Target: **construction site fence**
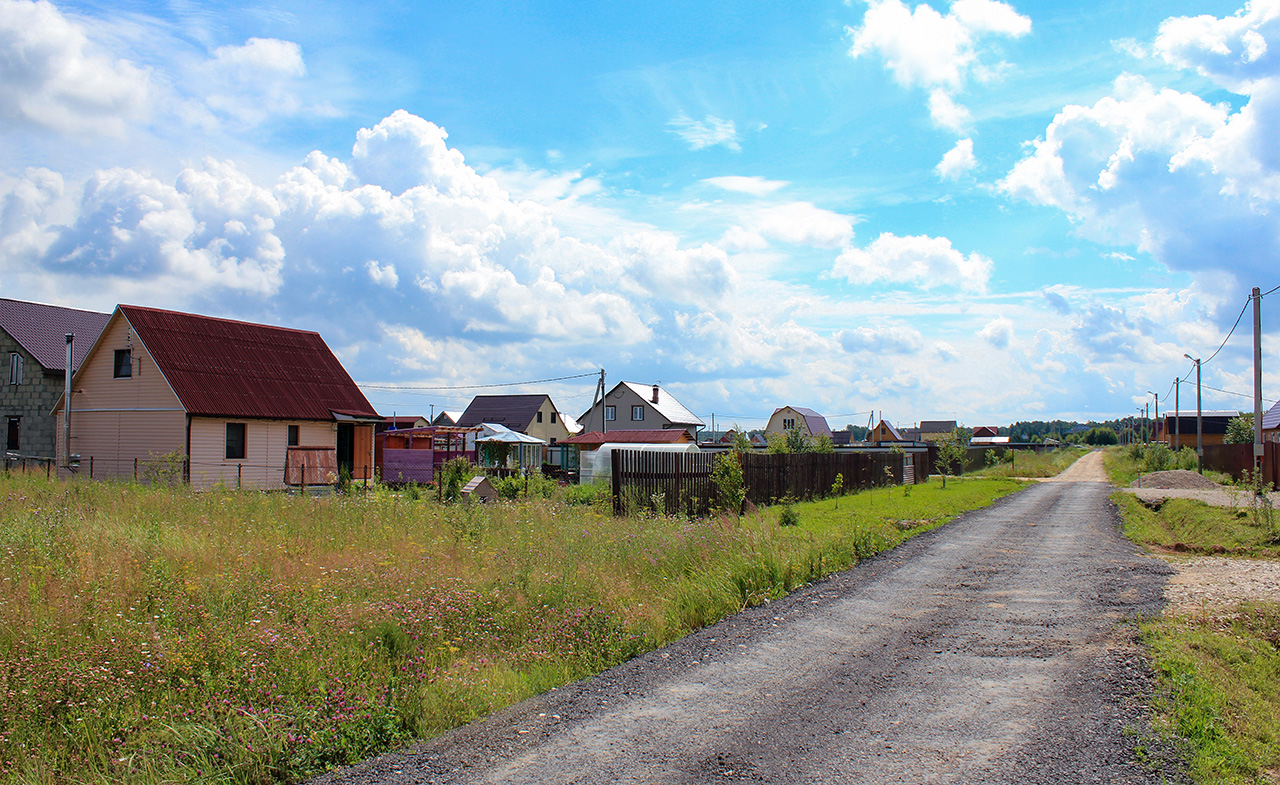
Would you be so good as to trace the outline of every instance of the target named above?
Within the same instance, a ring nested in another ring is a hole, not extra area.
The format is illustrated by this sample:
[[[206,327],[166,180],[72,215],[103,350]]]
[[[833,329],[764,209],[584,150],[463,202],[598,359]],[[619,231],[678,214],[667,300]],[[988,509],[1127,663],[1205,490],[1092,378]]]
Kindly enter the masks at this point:
[[[808,500],[885,485],[911,484],[924,481],[932,471],[936,450],[922,450],[911,453],[889,451],[861,452],[765,454],[722,452],[683,453],[635,450],[614,450],[612,461],[612,489],[614,512],[619,515],[639,509],[649,509],[666,514],[708,515],[712,509],[724,504],[712,479],[716,458],[722,455],[741,462],[746,499],[757,506],[786,500]]]

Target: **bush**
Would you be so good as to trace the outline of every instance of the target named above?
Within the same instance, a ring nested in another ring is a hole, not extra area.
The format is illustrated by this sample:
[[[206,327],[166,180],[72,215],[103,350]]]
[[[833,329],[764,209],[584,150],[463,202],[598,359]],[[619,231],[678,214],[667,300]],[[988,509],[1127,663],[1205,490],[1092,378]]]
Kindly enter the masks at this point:
[[[601,505],[611,503],[612,492],[609,480],[599,479],[591,483],[587,484],[570,485],[564,488],[565,501],[570,504],[583,505]]]
[[[735,453],[722,453],[716,456],[710,478],[716,490],[716,499],[721,508],[736,515],[740,514],[746,494],[744,483],[744,475],[739,456]]]
[[[470,481],[475,474],[475,468],[466,457],[457,457],[449,460],[442,466],[439,479],[442,494],[445,500],[456,500],[465,484]]]
[[[792,502],[785,502],[781,509],[778,522],[780,526],[798,526],[800,521],[800,514]]]

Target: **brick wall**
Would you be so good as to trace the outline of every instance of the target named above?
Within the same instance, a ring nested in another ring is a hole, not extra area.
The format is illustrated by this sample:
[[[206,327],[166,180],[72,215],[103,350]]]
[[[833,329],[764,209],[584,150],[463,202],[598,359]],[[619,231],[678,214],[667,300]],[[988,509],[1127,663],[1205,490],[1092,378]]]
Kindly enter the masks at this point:
[[[9,417],[19,417],[19,452],[24,456],[51,457],[55,454],[55,421],[50,412],[63,391],[64,377],[62,371],[46,372],[40,364],[4,331],[0,329],[0,448],[7,447]],[[9,385],[9,364],[11,352],[17,352],[23,357],[22,384]]]

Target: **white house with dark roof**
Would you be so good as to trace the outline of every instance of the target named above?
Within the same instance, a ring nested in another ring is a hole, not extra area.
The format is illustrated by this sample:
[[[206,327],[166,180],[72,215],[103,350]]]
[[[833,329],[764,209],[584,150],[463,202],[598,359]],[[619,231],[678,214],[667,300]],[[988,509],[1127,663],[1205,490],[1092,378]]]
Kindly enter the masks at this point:
[[[6,360],[4,384],[0,391],[0,426],[4,427],[4,452],[34,457],[51,458],[55,455],[56,424],[50,410],[65,390],[66,334],[73,334],[73,367],[78,367],[109,319],[109,314],[15,300],[0,298],[0,355]]]
[[[510,395],[483,395],[475,396],[469,406],[454,422],[459,427],[471,427],[492,424],[500,425],[515,432],[535,437],[549,444],[553,444],[568,438],[571,434],[550,396],[545,394],[514,394]]]
[[[698,429],[705,427],[705,423],[659,385],[647,385],[630,382],[620,382],[606,394],[603,401],[598,401],[577,420],[586,431],[685,429],[696,439]]]

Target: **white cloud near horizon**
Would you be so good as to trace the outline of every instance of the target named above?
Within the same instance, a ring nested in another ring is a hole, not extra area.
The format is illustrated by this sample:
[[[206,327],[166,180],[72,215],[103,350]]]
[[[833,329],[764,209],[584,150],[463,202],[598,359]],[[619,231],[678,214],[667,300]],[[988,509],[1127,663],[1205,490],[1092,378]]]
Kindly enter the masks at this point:
[[[900,85],[907,88],[918,87],[928,90],[931,116],[939,126],[961,131],[969,123],[969,111],[954,100],[971,79],[988,79],[1006,67],[1002,62],[989,64],[985,61],[991,50],[983,45],[983,39],[989,37],[1019,38],[1031,32],[1031,20],[1015,11],[1011,5],[995,0],[954,0],[945,16],[924,2],[911,9],[901,0],[868,0],[868,8],[859,27],[845,29],[853,41],[848,54],[854,58],[876,53]]]

